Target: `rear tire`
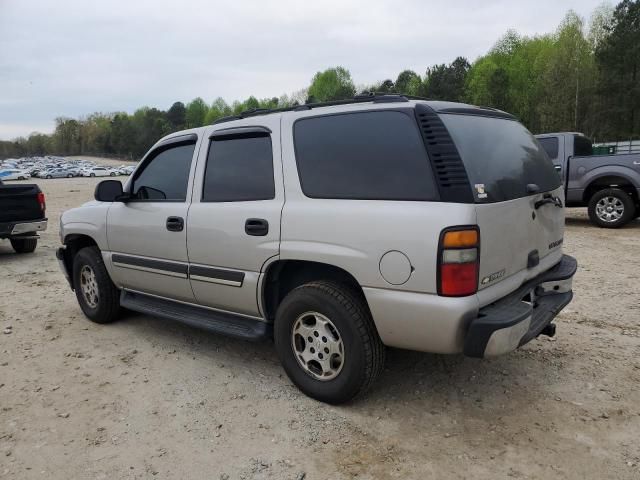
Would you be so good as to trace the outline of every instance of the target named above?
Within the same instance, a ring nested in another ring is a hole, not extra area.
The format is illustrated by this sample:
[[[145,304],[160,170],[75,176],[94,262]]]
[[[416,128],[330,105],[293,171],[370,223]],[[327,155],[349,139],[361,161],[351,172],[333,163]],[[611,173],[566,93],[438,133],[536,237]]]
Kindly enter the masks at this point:
[[[73,284],[78,302],[83,312],[88,319],[96,323],[108,323],[118,319],[120,311],[119,292],[111,280],[105,266],[99,249],[95,246],[82,248],[74,257],[73,266]]]
[[[623,190],[616,188],[610,188],[596,192],[591,198],[588,205],[588,212],[591,222],[596,225],[603,228],[617,228],[621,227],[633,219],[636,209],[634,202],[631,196]]]
[[[27,253],[31,253],[35,251],[37,244],[38,238],[30,239],[11,238],[10,242],[15,252],[20,254]]]
[[[52,179],[53,177],[51,175],[47,175],[46,178],[47,179]]]
[[[292,382],[305,394],[322,402],[337,404],[347,402],[368,389],[383,369],[385,349],[377,332],[365,301],[355,292],[345,286],[331,282],[319,281],[298,286],[288,294],[277,309],[274,330],[275,346],[282,365]]]

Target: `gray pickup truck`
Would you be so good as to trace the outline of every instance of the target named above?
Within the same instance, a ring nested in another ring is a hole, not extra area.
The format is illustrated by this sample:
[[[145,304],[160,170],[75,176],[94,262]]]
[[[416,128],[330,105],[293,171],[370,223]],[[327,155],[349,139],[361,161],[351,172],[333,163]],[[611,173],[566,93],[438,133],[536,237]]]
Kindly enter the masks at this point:
[[[640,154],[593,155],[591,140],[578,132],[540,134],[536,136],[561,175],[565,189],[566,206],[571,207],[588,207],[589,218],[595,225],[605,228],[618,228],[640,216]]]

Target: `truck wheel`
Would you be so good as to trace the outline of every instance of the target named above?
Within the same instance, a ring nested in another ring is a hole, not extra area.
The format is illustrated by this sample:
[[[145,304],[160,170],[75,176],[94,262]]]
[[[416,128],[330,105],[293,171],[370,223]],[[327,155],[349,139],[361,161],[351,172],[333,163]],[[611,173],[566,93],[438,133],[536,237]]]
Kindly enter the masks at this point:
[[[111,280],[105,266],[100,252],[97,247],[85,247],[78,252],[74,258],[73,265],[73,284],[78,302],[83,312],[88,319],[97,323],[108,323],[118,319],[120,307],[119,298],[119,291]]]
[[[36,249],[38,238],[29,239],[11,238],[10,242],[15,252],[20,254],[25,253],[32,253]]]
[[[589,201],[588,210],[590,221],[598,226],[605,228],[618,228],[626,224],[633,218],[635,211],[635,207],[633,199],[625,191],[615,188],[611,188],[596,192]]]
[[[322,402],[337,404],[348,401],[364,391],[372,384],[383,368],[384,358],[384,347],[378,335],[365,302],[347,287],[335,283],[322,281],[305,284],[294,289],[284,299],[277,310],[274,331],[275,346],[281,362],[288,376],[297,387],[307,395]]]

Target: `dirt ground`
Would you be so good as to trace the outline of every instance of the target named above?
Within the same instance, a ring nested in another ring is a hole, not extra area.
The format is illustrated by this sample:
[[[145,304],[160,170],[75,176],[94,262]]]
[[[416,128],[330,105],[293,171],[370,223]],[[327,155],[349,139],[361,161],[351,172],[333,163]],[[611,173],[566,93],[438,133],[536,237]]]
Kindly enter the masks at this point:
[[[581,263],[574,281],[575,300],[558,318],[558,333],[554,339],[540,338],[514,353],[490,361],[389,349],[385,372],[371,391],[352,405],[327,407],[302,395],[285,376],[271,344],[249,344],[154,318],[131,314],[117,323],[101,326],[85,320],[58,267],[53,250],[58,246],[58,220],[61,212],[91,199],[97,178],[38,180],[47,197],[49,226],[34,254],[15,255],[7,241],[0,242],[0,330],[0,390],[0,478],[94,479],[149,478],[176,479],[426,479],[461,479],[640,478],[640,221],[619,230],[603,230],[590,225],[583,210],[568,211],[565,250]]]

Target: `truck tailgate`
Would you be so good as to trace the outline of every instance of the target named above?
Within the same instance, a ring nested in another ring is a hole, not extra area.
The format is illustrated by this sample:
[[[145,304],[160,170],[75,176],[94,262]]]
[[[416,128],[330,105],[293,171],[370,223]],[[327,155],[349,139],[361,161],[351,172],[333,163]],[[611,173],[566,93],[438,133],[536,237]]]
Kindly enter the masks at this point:
[[[20,221],[37,220],[43,218],[44,214],[38,200],[39,188],[36,184],[20,185],[10,185],[4,184],[0,186],[0,223]]]

